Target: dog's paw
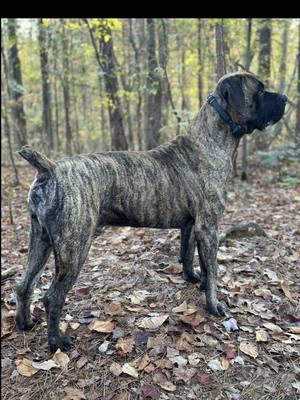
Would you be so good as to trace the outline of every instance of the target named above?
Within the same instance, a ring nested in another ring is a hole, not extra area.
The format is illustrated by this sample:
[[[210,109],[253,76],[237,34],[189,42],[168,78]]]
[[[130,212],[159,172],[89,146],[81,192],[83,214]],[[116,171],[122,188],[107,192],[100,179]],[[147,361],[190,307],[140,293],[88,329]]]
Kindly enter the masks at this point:
[[[54,353],[59,349],[64,352],[66,352],[70,350],[73,346],[73,342],[71,338],[68,336],[60,336],[56,337],[53,337],[49,338],[49,348],[51,353]]]
[[[16,318],[16,325],[19,330],[28,331],[32,329],[36,324],[36,320],[33,316],[31,319],[27,320],[25,320],[23,316],[17,315]]]
[[[193,284],[201,282],[201,273],[195,272],[196,271],[191,272],[183,271],[183,279],[187,281],[188,282],[193,283]]]
[[[217,303],[212,303],[208,304],[207,308],[209,313],[216,316],[225,316],[225,310],[223,306],[220,302],[215,302]]]

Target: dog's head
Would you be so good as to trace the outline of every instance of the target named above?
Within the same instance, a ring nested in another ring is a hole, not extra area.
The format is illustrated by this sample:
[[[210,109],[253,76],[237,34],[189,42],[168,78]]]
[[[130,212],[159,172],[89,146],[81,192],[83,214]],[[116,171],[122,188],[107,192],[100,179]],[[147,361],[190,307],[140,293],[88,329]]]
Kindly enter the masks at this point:
[[[283,116],[287,99],[287,95],[265,91],[263,83],[253,74],[246,72],[238,72],[233,74],[227,75],[221,78],[216,87],[216,93],[221,99],[227,111],[231,116],[234,121],[243,127],[246,133],[250,133],[255,129],[264,130],[268,125],[277,123]]]

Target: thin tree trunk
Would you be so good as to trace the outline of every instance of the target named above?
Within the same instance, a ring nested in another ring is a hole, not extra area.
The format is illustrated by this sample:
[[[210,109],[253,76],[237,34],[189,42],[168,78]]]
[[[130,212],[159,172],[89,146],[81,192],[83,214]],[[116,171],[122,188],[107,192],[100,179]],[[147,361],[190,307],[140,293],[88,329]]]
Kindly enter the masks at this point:
[[[127,150],[128,146],[125,134],[123,120],[122,110],[120,98],[118,93],[119,87],[116,72],[115,57],[113,47],[112,33],[106,21],[102,19],[102,31],[98,41],[99,45],[99,50],[91,27],[87,19],[84,20],[89,30],[92,43],[94,48],[97,61],[104,73],[105,87],[107,95],[109,99],[109,115],[111,131],[111,144],[112,150]]]
[[[6,93],[4,93],[4,85],[2,88],[2,93],[1,105],[2,110],[1,114],[3,118],[4,124],[4,133],[7,139],[8,145],[9,155],[14,172],[15,177],[15,181],[14,183],[15,185],[19,185],[19,179],[17,167],[16,167],[14,158],[13,153],[11,137],[11,130],[10,126],[8,108],[7,104],[7,100],[8,94],[6,89]],[[3,47],[1,45],[1,49],[3,64],[7,62],[4,59],[5,55]]]
[[[261,80],[262,78],[267,85],[269,83],[271,67],[271,28],[272,20],[267,18],[265,19],[260,19],[259,22],[260,27],[258,31],[259,37],[259,43],[260,47],[258,56],[259,60],[258,73]]]
[[[52,124],[51,98],[49,74],[48,55],[46,36],[46,28],[43,23],[43,19],[41,17],[38,21],[38,35],[40,56],[40,60],[42,83],[43,112],[43,131],[42,138],[44,145],[44,149],[49,148],[51,151],[54,147],[54,142]]]
[[[13,119],[15,123],[15,128],[18,145],[21,146],[27,144],[27,136],[26,119],[23,102],[23,96],[24,92],[22,80],[21,65],[18,53],[17,38],[17,26],[15,18],[8,18],[8,32],[9,46],[8,57],[10,69],[10,74],[9,79],[11,83],[10,86],[12,99],[13,101],[12,107]]]
[[[60,149],[59,125],[59,112],[58,95],[58,91],[57,86],[58,78],[57,80],[58,74],[57,61],[58,57],[57,36],[56,34],[53,41],[53,54],[54,62],[53,60],[53,65],[54,85],[53,83],[54,89],[54,95],[55,115],[55,132],[56,150],[59,151]]]
[[[65,23],[63,19],[61,19],[62,29],[62,37],[63,59],[63,77],[62,82],[63,90],[64,104],[65,118],[66,140],[66,146],[65,148],[68,155],[72,155],[72,133],[70,121],[70,96],[69,85],[70,87],[69,78],[69,41],[65,29],[64,25]]]
[[[129,17],[129,37],[132,47],[134,51],[135,63],[135,71],[136,73],[135,86],[137,93],[138,98],[137,99],[136,112],[137,128],[136,132],[137,138],[137,144],[138,150],[143,150],[142,131],[142,104],[141,81],[141,46],[137,46],[137,36],[132,19]]]
[[[245,69],[248,71],[250,67],[251,59],[251,45],[252,23],[252,19],[248,17],[247,21],[246,32],[246,49],[244,57],[244,61]],[[242,155],[241,176],[241,180],[243,181],[247,181],[248,179],[248,154],[247,137],[245,134],[242,139]]]
[[[203,103],[203,78],[204,70],[203,43],[203,22],[201,18],[198,18],[197,31],[198,35],[197,40],[197,44],[198,64],[198,93],[199,109],[200,109]]]
[[[167,67],[168,57],[168,23],[167,19],[160,19],[158,27],[158,42],[159,46],[158,50],[159,60],[159,64],[163,71],[166,71]],[[162,96],[162,104],[161,123],[161,127],[164,128],[167,126],[169,97],[168,94],[168,84],[166,74],[161,78]]]
[[[295,131],[296,141],[299,148],[300,146],[300,26],[299,24],[298,31],[298,51],[297,58],[298,68],[297,87],[297,101],[296,120],[296,127]]]
[[[146,144],[146,148],[150,149],[159,145],[160,139],[161,117],[162,94],[161,85],[161,81],[158,72],[158,63],[156,57],[155,23],[153,19],[147,17],[147,31],[148,35],[147,39],[148,61],[147,91],[145,115],[145,126]]]
[[[216,70],[217,80],[219,80],[222,76],[226,74],[226,64],[224,46],[223,22],[223,19],[221,22],[217,22],[215,25],[216,50],[217,60],[216,66]]]

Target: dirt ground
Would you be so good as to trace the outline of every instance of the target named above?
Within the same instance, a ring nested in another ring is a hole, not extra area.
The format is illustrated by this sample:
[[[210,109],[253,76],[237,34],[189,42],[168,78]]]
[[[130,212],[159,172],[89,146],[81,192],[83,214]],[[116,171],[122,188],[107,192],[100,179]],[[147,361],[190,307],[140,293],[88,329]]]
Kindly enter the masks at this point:
[[[299,310],[300,244],[300,186],[281,187],[275,170],[256,170],[248,184],[236,180],[231,184],[225,216],[222,221],[221,230],[228,228],[231,224],[257,222],[268,235],[227,239],[220,247],[218,256],[219,268],[219,298],[227,306],[226,317],[219,318],[208,315],[204,308],[204,295],[195,285],[187,283],[181,277],[181,266],[178,262],[179,246],[179,231],[106,227],[102,235],[95,239],[86,262],[78,280],[68,296],[61,319],[61,328],[74,338],[74,348],[67,355],[60,353],[53,356],[48,352],[44,309],[41,300],[51,281],[54,265],[51,257],[33,295],[33,312],[38,322],[31,332],[18,332],[15,327],[15,302],[14,289],[25,268],[28,249],[29,220],[26,208],[26,197],[35,172],[28,167],[19,168],[22,184],[12,188],[12,170],[2,167],[2,271],[16,266],[14,275],[2,280],[1,302],[2,314],[2,400],[58,399],[63,400],[205,399],[268,400],[292,400],[300,398],[300,314]]]

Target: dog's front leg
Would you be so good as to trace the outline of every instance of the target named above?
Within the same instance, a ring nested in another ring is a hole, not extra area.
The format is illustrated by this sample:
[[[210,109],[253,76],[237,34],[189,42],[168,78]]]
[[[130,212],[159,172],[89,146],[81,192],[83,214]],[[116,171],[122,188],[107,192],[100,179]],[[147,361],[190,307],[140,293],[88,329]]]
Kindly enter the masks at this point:
[[[180,258],[180,262],[183,263],[183,278],[187,281],[193,283],[197,283],[201,281],[201,277],[198,273],[194,271],[193,265],[195,246],[194,224],[194,220],[190,220],[181,230],[181,241]]]
[[[218,225],[214,218],[197,217],[195,225],[195,238],[196,238],[199,255],[200,263],[201,264],[203,277],[206,289],[206,298],[208,311],[212,314],[220,316],[225,314],[222,306],[217,299],[217,262],[218,240]],[[206,281],[205,279],[206,274]]]

